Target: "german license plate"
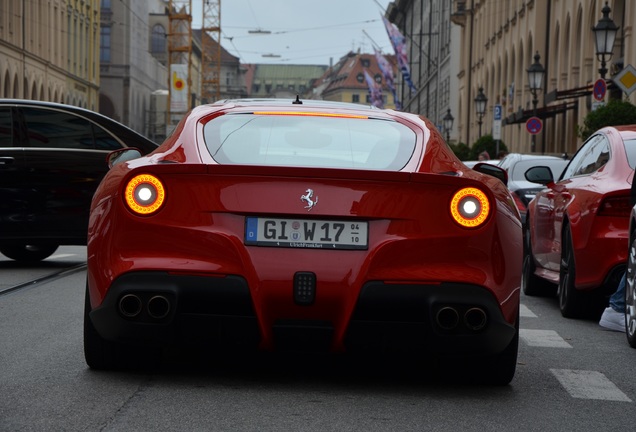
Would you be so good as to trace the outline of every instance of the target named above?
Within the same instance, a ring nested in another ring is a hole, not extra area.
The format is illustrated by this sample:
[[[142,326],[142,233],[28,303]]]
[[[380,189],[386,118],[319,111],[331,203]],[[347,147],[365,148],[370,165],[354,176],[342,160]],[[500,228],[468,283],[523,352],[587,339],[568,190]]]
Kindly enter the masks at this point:
[[[254,217],[246,217],[245,244],[250,245],[278,247],[301,248],[346,249],[368,249],[368,223],[357,221],[326,220],[288,219]]]

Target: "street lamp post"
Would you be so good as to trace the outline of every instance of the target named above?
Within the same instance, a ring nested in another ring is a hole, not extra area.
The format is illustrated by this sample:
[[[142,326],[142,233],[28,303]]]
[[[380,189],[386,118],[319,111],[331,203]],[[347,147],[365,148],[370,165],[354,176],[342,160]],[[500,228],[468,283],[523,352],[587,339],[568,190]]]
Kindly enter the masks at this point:
[[[447,113],[446,114],[443,118],[443,123],[446,134],[447,142],[450,142],[450,132],[452,128],[454,120],[454,118],[451,113],[451,109],[447,109]]]
[[[619,28],[609,16],[611,9],[605,1],[605,5],[602,9],[602,18],[598,21],[597,25],[592,28],[595,38],[596,55],[601,64],[599,71],[602,79],[605,79],[605,76],[608,71],[606,64],[611,59],[613,52],[613,48],[616,36]]]
[[[545,70],[540,61],[540,56],[537,50],[534,57],[534,62],[527,70],[529,88],[533,97],[532,103],[533,105],[533,116],[537,117],[537,109],[538,99],[537,95],[542,86],[543,78],[545,74]],[[531,152],[535,152],[536,148],[536,134],[532,134]]]
[[[478,93],[474,100],[475,104],[476,113],[478,117],[479,131],[479,139],[482,135],[482,119],[485,113],[487,103],[488,99],[483,92],[483,87],[479,87]]]

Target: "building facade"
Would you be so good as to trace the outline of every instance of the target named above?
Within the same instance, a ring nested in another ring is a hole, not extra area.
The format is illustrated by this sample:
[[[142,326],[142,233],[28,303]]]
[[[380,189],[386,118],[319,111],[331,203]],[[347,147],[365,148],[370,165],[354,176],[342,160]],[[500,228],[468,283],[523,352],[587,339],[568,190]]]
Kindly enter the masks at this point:
[[[390,3],[385,13],[386,18],[398,27],[406,41],[410,75],[414,87],[408,86],[403,77],[399,78],[399,97],[402,102],[403,110],[423,115],[435,123],[442,132],[453,141],[460,141],[458,134],[457,121],[459,105],[457,79],[459,72],[460,59],[458,55],[460,51],[460,28],[451,22],[452,2],[448,0],[397,0]],[[450,131],[443,131],[444,118],[449,112],[455,120]]]
[[[462,141],[470,145],[478,139],[478,118],[474,101],[481,87],[488,100],[483,118],[484,133],[492,133],[495,106],[499,105],[503,110],[502,140],[510,151],[526,153],[530,152],[564,154],[572,155],[582,143],[577,132],[588,112],[611,97],[627,99],[634,103],[636,95],[613,90],[613,81],[627,66],[636,65],[636,48],[633,30],[636,19],[636,3],[625,0],[512,0],[504,2],[495,2],[483,0],[453,0],[454,22],[461,27],[461,52],[452,54],[460,57],[460,73],[456,82],[459,92],[459,132]],[[609,16],[619,28],[605,80],[610,91],[598,103],[593,96],[593,86],[601,77],[592,28],[597,25],[606,2],[611,9]],[[536,111],[533,103],[535,99],[529,86],[527,71],[536,60],[546,70],[541,88],[536,93]],[[537,116],[541,121],[540,130],[532,129],[527,120]]]
[[[325,73],[327,66],[317,65],[296,65],[255,64],[251,65],[246,65],[248,70],[246,83],[248,87],[248,91],[249,97],[256,98],[295,98],[297,94],[302,98],[307,98],[311,97],[313,83]]]
[[[247,97],[248,91],[245,79],[247,68],[241,65],[239,58],[231,54],[224,48],[220,46],[207,34],[200,29],[195,29],[193,32],[193,38],[199,46],[203,47],[202,38],[208,38],[206,45],[210,51],[216,50],[220,50],[220,59],[219,99],[230,99],[243,98]],[[202,99],[198,103],[210,103],[215,101],[206,101]],[[201,94],[205,94],[201,88]],[[211,52],[208,56],[212,57]]]
[[[150,112],[152,94],[168,87],[168,75],[166,67],[152,54],[153,44],[157,42],[152,33],[158,29],[150,26],[150,15],[160,13],[167,14],[167,0],[134,1],[128,0],[101,0],[101,32],[100,59],[100,112],[120,122],[145,135],[151,135]]]
[[[365,104],[370,106],[373,101],[365,75],[365,71],[369,76],[380,88],[384,108],[395,109],[396,105],[394,96],[388,87],[375,55],[350,52],[333,65],[314,83],[312,98],[333,101]],[[390,56],[387,60],[395,73],[394,57]]]
[[[0,97],[9,98],[20,98],[65,103],[95,110],[99,108],[99,42],[100,0],[53,0],[45,1],[3,0],[0,7]]]

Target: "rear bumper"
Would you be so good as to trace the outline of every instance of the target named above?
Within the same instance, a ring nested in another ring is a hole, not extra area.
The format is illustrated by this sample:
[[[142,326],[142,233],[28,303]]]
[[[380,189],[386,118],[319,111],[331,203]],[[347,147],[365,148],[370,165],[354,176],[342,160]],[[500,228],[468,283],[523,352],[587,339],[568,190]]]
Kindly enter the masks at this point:
[[[231,276],[221,278],[181,275],[173,275],[163,272],[137,272],[126,274],[114,281],[101,305],[91,311],[89,316],[99,334],[105,339],[124,343],[154,346],[168,346],[182,343],[189,345],[218,344],[236,348],[255,346],[260,340],[259,331],[247,284],[243,278]],[[152,299],[165,298],[168,305],[167,309],[152,309]],[[135,299],[139,300],[139,312],[134,307]],[[126,298],[132,302],[128,305],[124,304]]]
[[[302,320],[281,316],[274,317],[269,328],[262,328],[247,282],[240,276],[217,277],[177,275],[160,272],[137,272],[124,275],[114,281],[101,305],[93,310],[89,316],[100,335],[109,340],[136,345],[165,346],[184,344],[210,346],[220,349],[257,349],[261,347],[272,347],[276,350],[346,351],[351,352],[401,352],[486,355],[499,353],[510,343],[516,333],[515,324],[506,321],[494,296],[482,287],[465,284],[388,284],[381,282],[368,282],[361,289],[350,317],[341,320],[341,326],[329,320]]]
[[[406,347],[415,352],[434,352],[446,354],[495,354],[500,352],[510,343],[516,332],[515,326],[505,320],[495,299],[486,289],[474,285],[446,283],[435,285],[418,285],[386,284],[382,282],[369,282],[363,287],[348,328],[345,344],[349,350],[402,350]]]

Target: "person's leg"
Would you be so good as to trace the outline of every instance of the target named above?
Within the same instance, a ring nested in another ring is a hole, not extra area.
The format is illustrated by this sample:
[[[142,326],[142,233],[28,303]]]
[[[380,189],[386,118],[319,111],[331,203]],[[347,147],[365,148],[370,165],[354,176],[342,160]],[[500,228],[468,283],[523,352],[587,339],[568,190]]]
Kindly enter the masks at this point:
[[[614,294],[610,295],[609,303],[610,307],[616,311],[616,312],[623,313],[625,312],[625,295],[626,277],[626,273],[624,273],[618,285],[617,289]]]
[[[609,307],[607,307],[603,313],[599,322],[599,325],[609,330],[625,332],[625,319],[624,315],[625,311],[625,295],[626,273],[624,273],[615,292],[610,296],[609,303]]]

